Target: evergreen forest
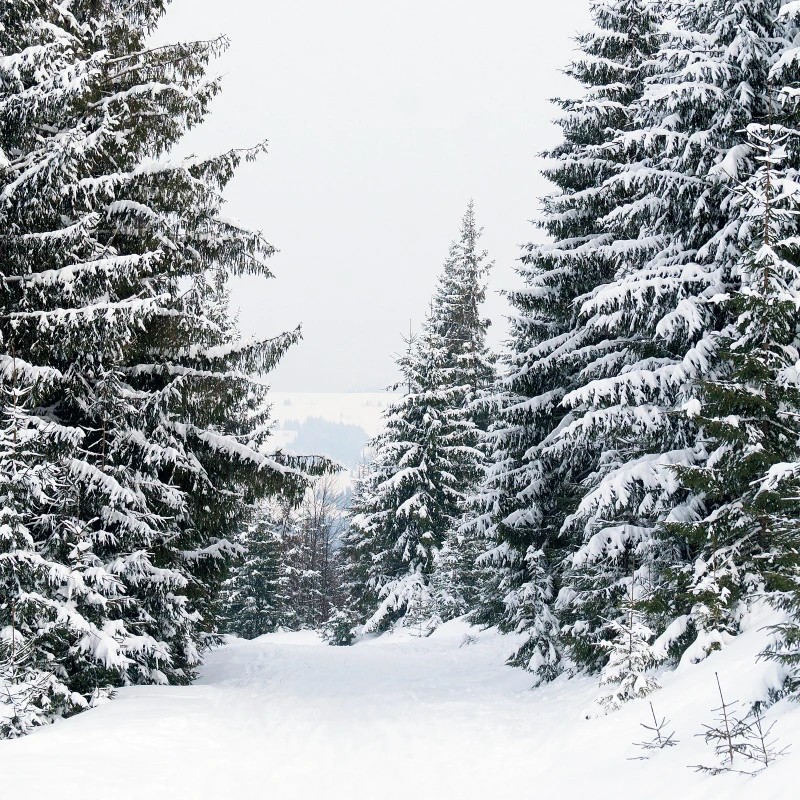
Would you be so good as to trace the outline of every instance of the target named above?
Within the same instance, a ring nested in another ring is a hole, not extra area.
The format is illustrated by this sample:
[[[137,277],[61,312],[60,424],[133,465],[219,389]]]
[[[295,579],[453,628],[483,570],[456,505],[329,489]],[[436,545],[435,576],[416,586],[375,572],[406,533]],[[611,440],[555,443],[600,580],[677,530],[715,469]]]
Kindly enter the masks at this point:
[[[502,289],[510,315],[490,320],[485,309],[495,263],[483,244],[480,195],[457,208],[444,259],[423,321],[406,335],[380,432],[369,441],[358,466],[274,446],[269,374],[302,338],[301,328],[243,337],[230,298],[233,281],[271,277],[272,243],[224,214],[225,192],[240,171],[267,154],[265,142],[205,155],[177,155],[186,136],[207,118],[223,85],[212,65],[231,46],[227,38],[152,45],[170,0],[0,0],[0,739],[36,739],[38,728],[131,697],[138,687],[188,687],[224,652],[243,653],[249,642],[321,640],[332,665],[391,641],[434,647],[451,630],[463,635],[453,659],[495,636],[504,670],[539,693],[593,686],[580,723],[636,709],[648,732],[641,761],[678,744],[657,708],[660,688],[709,666],[708,704],[722,715],[696,732],[712,750],[700,774],[755,773],[792,758],[781,726],[800,696],[800,3],[777,0],[596,0],[566,71],[576,92],[553,101],[558,143],[542,156],[549,192],[534,209],[511,283]],[[721,660],[757,629],[760,645],[736,667]],[[724,694],[727,680],[752,668],[771,679],[736,682],[740,707]],[[247,675],[273,669],[266,655]]]

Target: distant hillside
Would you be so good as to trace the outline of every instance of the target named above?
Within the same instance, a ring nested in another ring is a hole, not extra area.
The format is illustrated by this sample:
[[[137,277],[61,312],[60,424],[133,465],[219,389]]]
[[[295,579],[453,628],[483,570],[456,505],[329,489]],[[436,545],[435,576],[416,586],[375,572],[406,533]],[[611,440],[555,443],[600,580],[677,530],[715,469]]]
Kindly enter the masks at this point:
[[[368,393],[308,393],[274,392],[269,395],[272,403],[272,417],[285,429],[289,421],[295,420],[301,423],[312,417],[360,427],[371,437],[376,435],[383,427],[383,412],[399,396],[390,392]]]
[[[342,464],[350,470],[354,469],[359,462],[362,451],[370,437],[364,429],[357,425],[336,422],[319,417],[311,417],[301,422],[296,420],[287,420],[283,422],[281,431],[289,449],[298,453],[324,455]]]

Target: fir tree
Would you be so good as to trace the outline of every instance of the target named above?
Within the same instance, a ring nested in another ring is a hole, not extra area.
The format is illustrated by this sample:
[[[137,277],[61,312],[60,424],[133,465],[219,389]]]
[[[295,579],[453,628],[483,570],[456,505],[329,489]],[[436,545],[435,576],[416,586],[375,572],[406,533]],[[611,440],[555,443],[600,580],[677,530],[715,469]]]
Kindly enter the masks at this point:
[[[634,104],[642,95],[650,61],[659,46],[659,8],[640,0],[607,0],[593,5],[594,30],[577,38],[582,54],[567,71],[586,88],[581,98],[556,102],[565,112],[560,122],[565,141],[549,154],[552,164],[545,173],[559,190],[544,200],[543,228],[553,240],[545,246],[530,245],[519,272],[526,286],[508,294],[516,313],[512,320],[511,354],[498,387],[499,420],[491,433],[493,461],[487,482],[478,501],[479,518],[476,524],[488,542],[482,559],[483,589],[477,620],[530,634],[513,662],[534,669],[542,679],[550,679],[562,669],[563,647],[554,603],[560,587],[560,565],[571,545],[562,532],[564,521],[579,499],[578,485],[597,468],[603,443],[582,441],[566,451],[559,448],[558,433],[573,422],[573,416],[562,404],[566,395],[586,382],[586,370],[592,363],[601,367],[612,344],[605,335],[588,329],[579,318],[580,299],[613,277],[620,257],[606,222],[630,193],[619,178],[636,145],[615,143],[633,127]],[[611,354],[604,364],[609,372],[616,366]]]
[[[443,269],[423,336],[424,344],[431,349],[430,358],[439,365],[436,378],[440,391],[445,393],[446,409],[441,437],[454,449],[460,498],[456,513],[437,556],[432,579],[437,615],[445,621],[474,608],[477,600],[478,580],[475,564],[480,551],[480,542],[473,529],[463,524],[469,509],[468,503],[484,475],[486,463],[485,436],[490,423],[490,407],[487,400],[496,375],[495,358],[487,347],[486,337],[490,321],[481,316],[481,307],[485,299],[487,277],[494,264],[487,261],[488,253],[478,248],[482,231],[476,224],[474,204],[471,200],[462,221],[460,235],[453,243]]]
[[[720,764],[715,766],[694,765],[697,771],[716,775],[728,772],[739,772],[743,774],[754,775],[769,767],[779,758],[787,752],[788,748],[780,748],[772,733],[775,723],[767,726],[757,704],[745,715],[740,714],[738,701],[726,702],[721,686],[719,675],[715,674],[721,705],[713,710],[717,715],[712,725],[703,725],[705,732],[701,735],[707,744],[713,745],[715,754],[720,759]]]
[[[380,629],[405,616],[410,620],[435,615],[437,605],[431,577],[436,568],[437,556],[447,539],[450,553],[460,553],[448,567],[454,592],[462,592],[470,574],[457,568],[468,545],[455,534],[463,519],[466,500],[481,476],[484,455],[479,446],[486,415],[478,402],[493,376],[493,360],[484,343],[488,322],[479,315],[484,298],[486,276],[491,266],[478,248],[480,233],[471,202],[462,221],[460,237],[453,243],[420,338],[409,340],[407,353],[398,361],[408,393],[387,411],[385,432],[372,443],[375,456],[360,484],[353,506],[351,528],[345,543],[346,553],[352,564],[348,572],[362,585],[355,589],[362,607],[373,606],[366,624],[367,630]],[[438,605],[448,615],[456,611],[444,600]]]
[[[228,274],[269,274],[265,261],[273,249],[260,237],[221,217],[221,193],[239,163],[263,150],[233,151],[211,158],[169,159],[168,154],[185,132],[203,119],[220,83],[206,77],[207,63],[227,45],[224,39],[152,48],[147,43],[167,4],[158,0],[120,5],[103,0],[65,5],[45,0],[0,1],[0,152],[0,270],[3,274],[0,325],[4,353],[0,380],[8,390],[13,352],[22,384],[31,387],[31,427],[56,431],[72,448],[55,458],[70,494],[47,523],[68,533],[37,533],[31,549],[66,567],[74,558],[101,589],[94,598],[94,625],[105,633],[104,645],[88,649],[75,642],[52,655],[74,696],[90,697],[97,687],[128,682],[188,682],[213,629],[216,595],[235,549],[226,536],[236,534],[248,504],[266,493],[299,494],[307,482],[301,468],[315,463],[265,455],[265,388],[249,374],[268,371],[298,336],[297,331],[268,341],[239,342],[227,310],[226,282]],[[62,607],[72,593],[71,578],[53,591]],[[85,652],[96,653],[92,670],[79,663]]]
[[[356,618],[348,608],[334,608],[333,612],[323,625],[321,630],[321,634],[324,640],[331,646],[348,646],[352,645],[355,639],[357,625]]]
[[[434,572],[431,579],[435,600],[436,614],[441,621],[447,621],[470,612],[476,607],[481,576],[481,570],[477,563],[481,553],[481,541],[467,525],[451,528],[436,557]]]
[[[670,723],[665,716],[659,720],[654,710],[652,702],[649,703],[653,724],[639,723],[649,734],[652,737],[646,741],[634,743],[636,746],[648,751],[653,750],[663,750],[668,747],[676,746],[679,742],[675,737],[675,731],[668,732]],[[643,756],[636,760],[647,760],[648,756]]]
[[[787,116],[780,91],[772,97],[768,123],[749,125],[748,140],[758,168],[740,190],[737,205],[741,218],[740,239],[744,250],[735,271],[740,287],[718,301],[734,322],[717,336],[713,377],[700,384],[697,400],[688,403],[686,411],[701,427],[701,441],[710,455],[704,465],[677,470],[684,485],[703,498],[709,512],[695,522],[667,526],[666,537],[683,542],[692,560],[684,569],[673,572],[670,591],[686,596],[689,623],[699,636],[689,655],[697,661],[738,632],[738,623],[751,597],[786,587],[798,542],[795,519],[798,509],[795,491],[774,476],[787,475],[786,465],[798,460],[800,397],[794,376],[800,344],[796,328],[797,300],[800,287],[800,254],[797,243],[800,186],[797,181],[797,132],[775,120]]]
[[[430,365],[420,353],[416,341],[412,340],[405,355],[398,362],[410,392],[387,409],[385,431],[371,443],[375,454],[354,500],[347,544],[348,551],[360,561],[351,572],[364,581],[357,591],[364,600],[377,599],[377,607],[370,608],[365,630],[382,630],[406,615],[414,615],[419,607],[430,608],[432,600],[429,576],[433,570],[435,556],[447,532],[457,519],[458,497],[441,435],[444,408],[437,390],[430,390]]]
[[[235,541],[242,551],[242,562],[235,566],[229,579],[224,583],[220,600],[223,608],[222,613],[227,631],[246,639],[252,639],[275,630],[286,622],[284,618],[286,613],[284,588],[282,580],[282,545],[279,522],[275,520],[271,509],[267,506]]]
[[[609,638],[602,642],[609,658],[600,675],[600,685],[605,688],[597,700],[607,713],[615,711],[628,701],[645,697],[660,688],[657,682],[646,672],[657,664],[650,642],[655,634],[642,621],[641,598],[637,596],[637,582],[635,572],[630,581],[629,592],[621,608],[621,617],[606,624]]]
[[[735,199],[738,185],[755,171],[754,153],[744,130],[754,121],[768,118],[770,69],[792,35],[792,25],[779,15],[780,3],[769,0],[738,2],[704,1],[675,5],[669,38],[657,55],[642,99],[637,105],[633,128],[618,141],[641,143],[636,156],[614,180],[631,192],[606,223],[620,257],[613,279],[584,297],[578,324],[606,344],[583,372],[583,382],[562,400],[571,411],[571,422],[559,433],[556,451],[564,454],[602,443],[602,459],[581,484],[585,493],[563,529],[581,543],[571,558],[558,604],[572,655],[586,666],[599,666],[604,658],[605,619],[618,617],[626,577],[634,560],[659,578],[694,562],[686,541],[659,535],[663,524],[693,524],[714,511],[713,502],[677,479],[679,471],[705,465],[710,456],[696,420],[681,410],[696,399],[698,384],[715,379],[719,334],[731,323],[731,308],[714,301],[736,289],[742,221]],[[668,578],[651,604],[651,622],[660,632],[686,609]],[[692,631],[679,625],[685,636],[674,646],[685,649]]]
[[[93,693],[79,694],[66,677],[69,672],[80,673],[80,686],[102,685],[120,674],[126,665],[102,613],[97,612],[118,595],[118,582],[98,562],[85,545],[68,505],[67,474],[52,459],[70,449],[70,438],[55,426],[45,426],[27,411],[32,389],[17,385],[16,361],[12,359],[12,377],[5,389],[4,418],[0,434],[0,658],[0,736],[19,736],[37,726],[88,707]]]
[[[779,607],[791,613],[790,620],[775,627],[779,639],[764,655],[792,667],[788,688],[796,686],[797,636],[798,504],[796,465],[800,460],[800,391],[796,377],[800,340],[797,329],[797,310],[800,293],[800,254],[797,217],[800,210],[800,183],[797,169],[798,133],[773,120],[767,125],[751,125],[748,134],[760,168],[741,191],[740,204],[747,246],[740,264],[741,289],[726,300],[738,317],[720,340],[720,379],[703,385],[700,400],[689,410],[701,423],[712,455],[705,469],[684,472],[682,478],[713,501],[713,512],[687,531],[679,530],[693,544],[697,557],[687,589],[696,602],[690,613],[706,651],[720,647],[726,635],[738,632],[737,622],[750,597],[765,594]],[[788,93],[776,92],[774,115],[781,118],[793,104]]]
[[[754,236],[750,256],[745,265],[744,296],[735,301],[744,310],[743,323],[734,332],[744,340],[751,335],[755,349],[750,355],[739,351],[733,366],[735,380],[726,399],[741,401],[739,395],[757,380],[759,384],[747,407],[748,415],[756,412],[753,420],[741,425],[764,446],[763,457],[753,452],[748,459],[750,470],[759,473],[746,493],[741,532],[745,546],[737,548],[735,565],[741,569],[756,560],[758,580],[775,606],[787,613],[788,619],[774,627],[775,640],[762,655],[787,667],[786,690],[796,698],[800,684],[800,537],[798,530],[798,491],[800,487],[800,457],[798,453],[798,355],[800,348],[796,332],[797,296],[800,285],[800,252],[797,245],[798,164],[797,95],[800,77],[790,49],[772,68],[773,108],[769,125],[751,128],[751,137],[760,156],[761,169],[742,196],[742,207]],[[744,445],[738,429],[731,438],[729,428],[719,443],[732,438],[740,450]],[[800,9],[786,6],[787,18],[800,25]],[[739,476],[739,469],[731,465],[719,478]],[[748,574],[735,588],[754,581]]]

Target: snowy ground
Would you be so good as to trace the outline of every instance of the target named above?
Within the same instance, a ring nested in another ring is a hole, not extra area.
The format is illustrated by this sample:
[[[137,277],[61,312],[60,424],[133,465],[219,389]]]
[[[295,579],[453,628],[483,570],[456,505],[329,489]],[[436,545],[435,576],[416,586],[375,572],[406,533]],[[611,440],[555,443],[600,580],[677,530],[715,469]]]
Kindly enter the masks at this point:
[[[768,713],[783,744],[794,743],[794,751],[758,777],[698,775],[686,765],[713,761],[698,733],[716,702],[714,672],[718,670],[728,694],[746,699],[745,687],[763,687],[770,679],[770,666],[756,665],[754,655],[764,643],[758,622],[726,650],[691,668],[662,676],[663,689],[652,697],[658,712],[671,716],[680,744],[645,761],[627,761],[641,753],[629,743],[640,739],[639,722],[647,720],[647,702],[637,702],[608,717],[585,719],[597,690],[592,679],[563,680],[531,692],[529,674],[502,666],[511,641],[491,632],[469,631],[479,639],[462,647],[466,626],[456,620],[426,639],[392,635],[345,648],[324,647],[313,634],[276,634],[248,643],[237,639],[210,656],[197,685],[181,688],[138,688],[122,691],[114,702],[16,741],[0,743],[0,798],[81,798],[169,800],[192,798],[247,800],[326,798],[392,800],[525,798],[573,800],[631,797],[653,800],[748,800],[795,797],[800,774],[800,708],[782,701]]]

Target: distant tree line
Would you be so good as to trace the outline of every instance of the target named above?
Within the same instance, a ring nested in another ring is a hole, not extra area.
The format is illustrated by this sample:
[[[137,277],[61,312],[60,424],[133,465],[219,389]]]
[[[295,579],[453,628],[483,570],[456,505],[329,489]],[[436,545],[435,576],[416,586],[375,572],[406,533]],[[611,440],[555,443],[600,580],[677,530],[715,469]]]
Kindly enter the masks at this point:
[[[320,629],[344,598],[342,587],[342,566],[339,554],[339,540],[345,525],[346,494],[338,487],[339,481],[330,476],[319,479],[306,493],[301,504],[296,507],[285,501],[273,500],[265,502],[253,513],[252,520],[234,541],[241,547],[242,559],[223,586],[221,597],[224,630],[248,639],[279,630]]]

